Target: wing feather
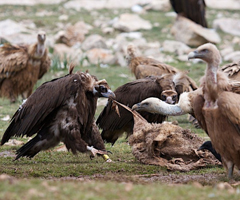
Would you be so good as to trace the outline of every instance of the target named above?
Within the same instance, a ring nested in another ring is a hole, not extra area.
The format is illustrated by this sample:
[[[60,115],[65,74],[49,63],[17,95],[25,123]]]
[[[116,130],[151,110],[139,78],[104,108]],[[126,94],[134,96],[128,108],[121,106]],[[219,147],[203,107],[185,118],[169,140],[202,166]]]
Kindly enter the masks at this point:
[[[23,46],[6,44],[4,46],[0,48],[0,77],[1,79],[10,77],[16,73],[17,72],[25,68],[27,64],[28,60],[27,46]]]
[[[27,100],[24,104],[20,106],[20,107],[12,117],[11,123],[5,132],[1,142],[2,146],[6,142],[7,142],[10,137],[15,136],[23,136],[25,135],[30,136],[34,134],[44,125],[45,121],[50,114],[55,111],[64,104],[67,99],[71,97],[71,95],[76,93],[80,83],[79,76],[75,74],[71,75],[68,75],[64,77],[47,82],[43,84],[38,88],[36,90]]]

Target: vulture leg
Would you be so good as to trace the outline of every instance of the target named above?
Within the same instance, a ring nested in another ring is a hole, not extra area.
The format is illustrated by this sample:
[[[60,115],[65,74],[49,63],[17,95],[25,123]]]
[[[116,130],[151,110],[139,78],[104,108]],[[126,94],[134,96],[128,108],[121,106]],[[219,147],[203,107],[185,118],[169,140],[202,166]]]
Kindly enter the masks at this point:
[[[226,165],[228,170],[228,178],[231,179],[233,175],[233,172],[234,166],[233,162],[229,161],[225,163],[227,164]]]

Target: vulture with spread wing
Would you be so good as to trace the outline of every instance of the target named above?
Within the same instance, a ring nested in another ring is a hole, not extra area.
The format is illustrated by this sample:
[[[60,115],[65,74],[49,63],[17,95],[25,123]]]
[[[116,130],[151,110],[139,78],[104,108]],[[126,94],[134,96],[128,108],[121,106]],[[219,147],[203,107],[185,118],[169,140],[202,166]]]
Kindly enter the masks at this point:
[[[32,136],[35,134],[37,135],[19,149],[18,148],[16,160],[21,157],[32,157],[42,150],[45,150],[55,146],[61,141],[66,145],[67,149],[72,151],[73,153],[91,151],[93,155],[98,154],[104,154],[105,150],[104,144],[97,126],[94,122],[94,116],[97,105],[97,101],[98,97],[114,97],[114,93],[110,90],[106,81],[102,80],[98,81],[95,77],[87,73],[80,72],[72,73],[73,66],[71,66],[69,74],[65,76],[45,83],[40,86],[36,90],[19,108],[13,116],[10,124],[3,136],[1,142],[1,146],[13,136]]]
[[[38,41],[34,44],[30,45],[16,45],[6,44],[0,47],[0,96],[8,98],[12,103],[16,101],[16,99],[20,94],[24,99],[30,96],[33,90],[33,88],[38,79],[42,78],[43,75],[47,72],[50,67],[51,62],[48,56],[48,51],[44,44],[46,39],[46,35],[45,32],[39,32],[37,36]]]
[[[228,171],[228,178],[232,177],[234,166],[240,169],[240,128],[240,108],[239,104],[240,98],[239,89],[235,90],[235,84],[230,82],[226,74],[219,69],[219,65],[221,60],[221,57],[219,52],[215,45],[209,43],[199,47],[188,55],[189,59],[193,59],[198,58],[204,60],[207,64],[205,75],[202,80],[202,88],[192,92],[181,95],[178,105],[169,105],[155,98],[143,100],[140,104],[134,105],[134,109],[146,111],[148,110],[152,113],[157,113],[175,115],[183,114],[193,112],[202,127],[208,134],[211,139],[213,146],[220,155],[224,166]]]
[[[206,5],[204,0],[170,0],[170,2],[174,11],[179,15],[183,16],[193,21],[198,24],[202,25],[203,27],[207,27],[207,22],[205,16],[205,11]]]
[[[185,85],[185,80],[189,78],[183,73],[171,74],[170,73],[158,77],[154,77],[154,76],[143,79],[139,79],[125,84],[116,89],[114,92],[116,96],[115,100],[123,104],[131,107],[136,103],[141,101],[149,97],[156,97],[164,101],[169,104],[173,104],[178,102],[178,98],[180,94],[186,90],[186,88],[189,88],[189,85]],[[114,144],[117,139],[125,132],[126,132],[128,136],[132,134],[133,126],[133,118],[131,114],[121,107],[119,108],[120,118],[112,108],[112,100],[109,99],[108,103],[100,114],[97,120],[97,123],[102,130],[101,134],[103,139],[107,142]],[[167,119],[165,115],[154,114],[150,114],[146,112],[139,112],[148,122],[155,122],[160,123]]]
[[[233,80],[240,81],[240,60],[239,62],[235,62],[230,64],[225,65],[221,67],[222,71],[226,73],[227,74],[229,79]]]

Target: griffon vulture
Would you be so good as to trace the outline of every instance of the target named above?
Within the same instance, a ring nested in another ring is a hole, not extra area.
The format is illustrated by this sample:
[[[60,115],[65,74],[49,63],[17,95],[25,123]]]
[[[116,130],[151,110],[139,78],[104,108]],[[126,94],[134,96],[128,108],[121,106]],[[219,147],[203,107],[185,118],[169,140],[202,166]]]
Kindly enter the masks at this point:
[[[137,56],[136,50],[134,46],[132,44],[128,46],[127,51],[127,59],[128,65],[131,70],[131,72],[135,75],[136,79],[140,79],[145,78],[149,76],[160,76],[166,74],[173,74],[171,75],[184,73],[185,72],[181,72],[177,69],[172,66],[160,62],[154,59],[141,56]],[[179,78],[177,78],[181,84],[178,84],[178,87],[183,87],[185,86],[187,88],[181,88],[182,91],[189,91],[194,90],[198,88],[196,84],[190,77],[186,76],[182,76],[183,80],[179,80]]]
[[[198,58],[204,60],[207,64],[205,75],[202,80],[202,94],[197,95],[193,98],[190,97],[192,92],[184,94],[185,98],[180,99],[180,104],[175,107],[171,107],[169,113],[181,114],[193,111],[202,128],[207,132],[211,140],[213,146],[221,156],[224,167],[227,168],[229,178],[232,177],[234,166],[240,169],[240,135],[240,107],[239,103],[240,99],[240,94],[236,93],[225,73],[218,68],[221,60],[221,57],[219,52],[215,45],[209,43],[198,47],[195,51],[190,53],[187,58],[191,59]],[[158,100],[160,108],[155,106],[154,109],[151,105],[151,109],[158,113],[164,113],[168,112],[166,105],[169,109],[169,105]],[[145,111],[149,104],[149,100],[145,100],[141,104],[145,104]],[[155,104],[153,99],[152,103]],[[137,104],[136,107],[140,107]]]
[[[185,81],[188,77],[182,73],[178,73],[174,75],[172,74],[166,74],[162,76],[158,77],[150,77],[143,79],[139,79],[125,84],[116,89],[114,92],[116,96],[115,100],[125,105],[131,106],[136,103],[141,101],[149,97],[156,97],[161,99],[167,103],[172,104],[178,102],[178,96],[190,85],[185,85]],[[112,105],[112,100],[109,99],[108,103],[100,114],[97,120],[97,123],[102,130],[102,138],[107,142],[111,142],[113,145],[117,139],[125,132],[126,132],[128,136],[132,134],[133,124],[133,118],[131,114],[124,109],[120,107],[119,110],[121,117],[118,116],[115,111],[111,109]],[[150,114],[146,112],[139,112],[148,122],[156,122],[160,123],[166,119],[166,116],[157,114]]]
[[[80,72],[72,73],[73,67],[71,65],[69,74],[63,77],[52,80],[41,85],[19,108],[13,116],[10,123],[3,136],[1,142],[1,146],[13,136],[32,136],[36,133],[36,136],[20,148],[17,152],[16,160],[21,157],[32,157],[42,150],[45,150],[55,146],[61,141],[66,145],[67,149],[72,151],[72,153],[91,151],[92,155],[105,153],[105,147],[98,128],[94,122],[94,116],[97,105],[97,97],[105,97],[114,96],[114,93],[110,90],[106,81],[102,80],[98,81],[95,77],[87,73]]]
[[[47,72],[50,67],[51,62],[48,56],[48,51],[44,44],[46,39],[46,35],[45,32],[39,32],[37,36],[38,41],[34,44],[30,45],[16,45],[6,44],[0,47],[0,96],[8,98],[12,103],[16,101],[16,99],[20,94],[24,99],[30,96],[32,92],[34,86],[38,79],[42,78],[43,75]]]
[[[207,22],[205,16],[205,11],[206,5],[204,0],[170,0],[170,2],[174,11],[179,15],[183,16],[187,18],[204,27],[207,27]]]
[[[136,47],[134,45],[130,44],[127,48],[127,54],[126,58],[127,60],[128,66],[133,74],[135,75],[136,79],[139,79],[144,78],[148,76],[157,76],[168,73],[177,73],[178,71],[177,69],[171,66],[160,62],[154,59],[142,56],[138,56],[137,53]]]

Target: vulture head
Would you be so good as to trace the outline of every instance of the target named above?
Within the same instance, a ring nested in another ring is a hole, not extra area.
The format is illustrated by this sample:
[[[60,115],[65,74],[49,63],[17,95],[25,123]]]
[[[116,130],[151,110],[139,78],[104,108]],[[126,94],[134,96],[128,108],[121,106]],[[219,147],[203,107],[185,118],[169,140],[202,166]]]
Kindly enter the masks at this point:
[[[38,42],[42,44],[45,42],[46,38],[46,33],[43,31],[39,31],[37,35]]]
[[[178,95],[176,91],[170,90],[166,90],[162,92],[161,95],[161,99],[167,103],[170,104],[175,104],[178,100]]]
[[[206,43],[206,44],[200,46],[194,51],[189,53],[188,55],[188,59],[196,59],[196,58],[200,59],[204,61],[212,66],[219,66],[219,65],[221,62],[221,56],[219,51],[215,45],[210,43]]]
[[[144,111],[149,112],[155,114],[160,114],[168,116],[174,116],[181,115],[192,112],[192,108],[190,104],[190,100],[187,92],[185,92],[181,94],[179,101],[177,104],[171,105],[155,97],[151,97],[146,99],[141,102],[134,105],[133,105],[132,109],[138,111]]]
[[[94,84],[93,92],[94,96],[101,97],[106,97],[106,98],[110,97],[115,98],[115,94],[111,91],[109,86],[106,80],[104,79],[102,80],[97,81],[95,85]]]

